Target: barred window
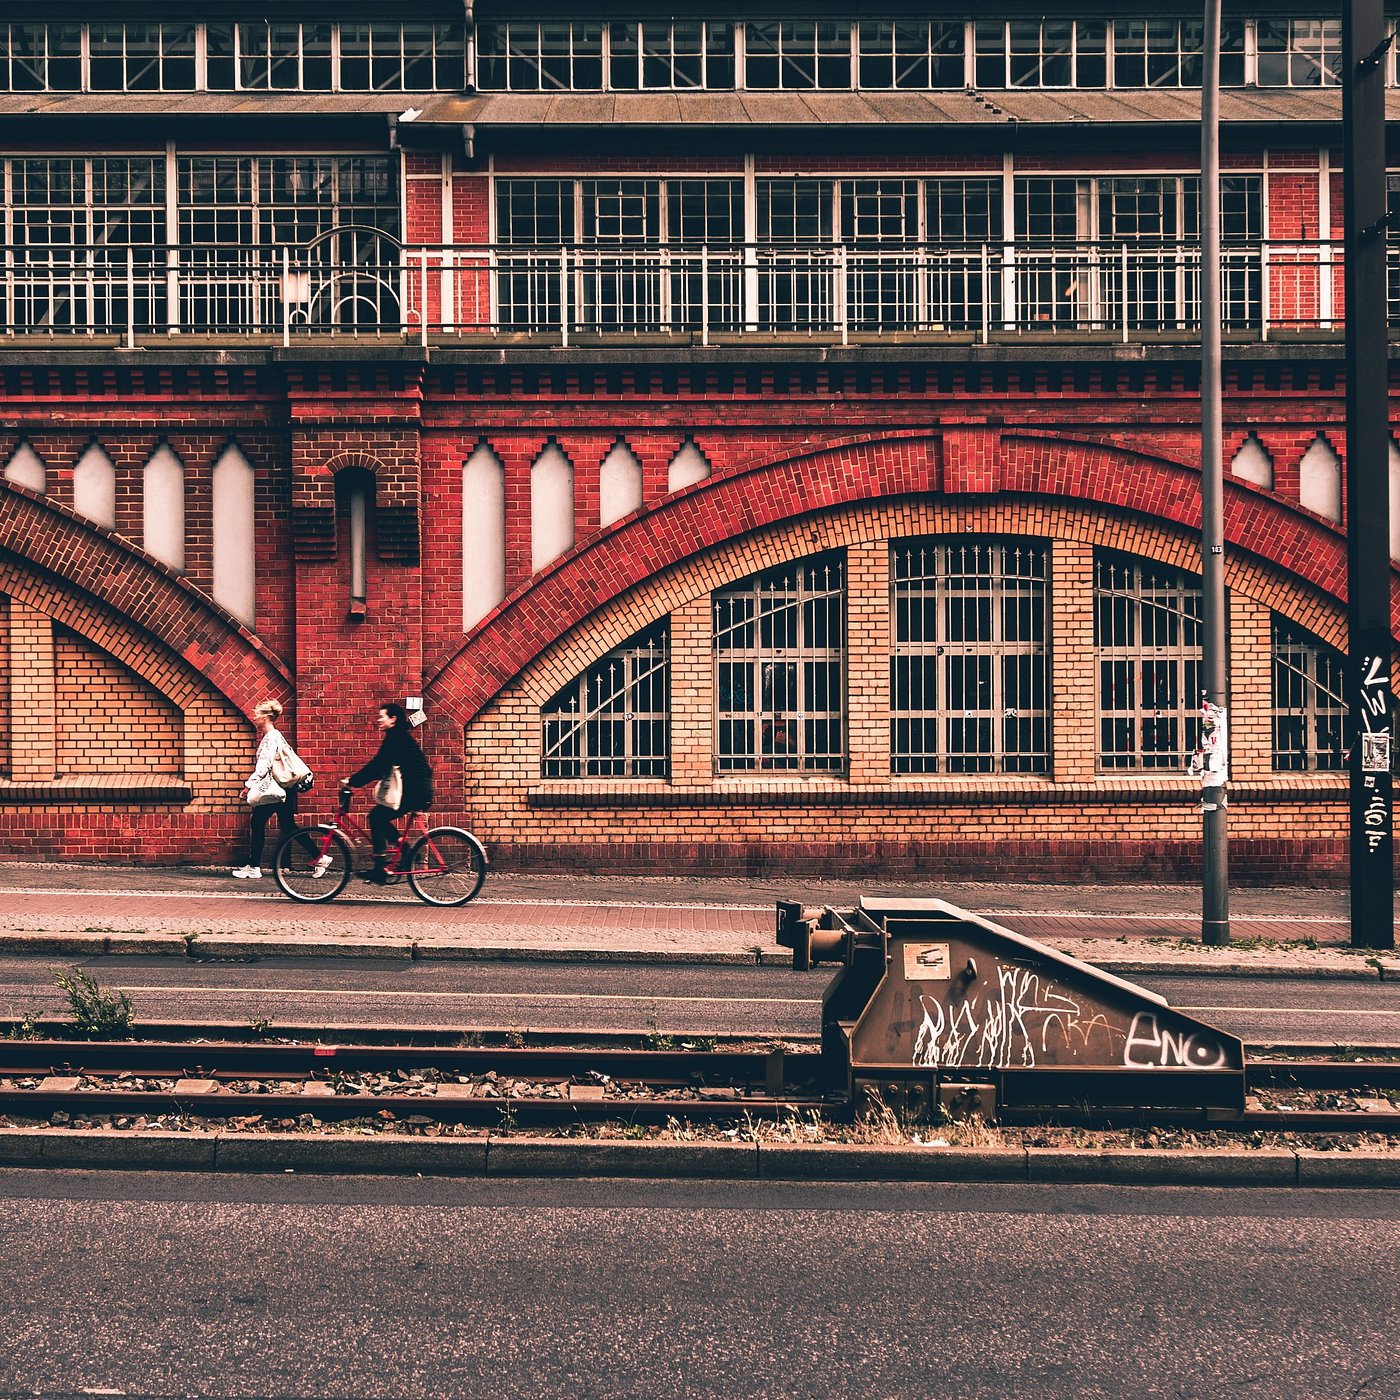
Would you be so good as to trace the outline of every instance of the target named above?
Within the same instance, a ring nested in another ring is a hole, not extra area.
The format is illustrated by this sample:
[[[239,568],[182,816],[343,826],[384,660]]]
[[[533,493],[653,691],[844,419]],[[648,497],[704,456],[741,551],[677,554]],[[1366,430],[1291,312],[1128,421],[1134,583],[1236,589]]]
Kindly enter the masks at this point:
[[[717,770],[721,773],[752,771],[834,772],[844,768],[844,557],[831,553],[770,570],[713,595],[717,710]]]
[[[978,87],[993,89],[1024,87],[1053,88],[1101,88],[1107,85],[1107,26],[1105,22],[1081,20],[979,20],[975,22],[975,82]]]
[[[556,779],[599,778],[665,778],[669,769],[669,619],[664,619],[600,659],[562,689],[542,708],[542,777]]]
[[[1099,767],[1104,770],[1181,768],[1198,743],[1203,674],[1200,580],[1164,565],[1102,551],[1095,558],[1095,649],[1098,677]]]
[[[1340,20],[1280,20],[1256,21],[1256,80],[1259,86],[1335,86],[1340,82],[1342,55],[1342,26]]]
[[[1281,771],[1342,771],[1350,738],[1349,718],[1345,701],[1345,655],[1276,613],[1272,621],[1272,699],[1273,769]]]
[[[859,80],[861,88],[926,90],[935,89],[959,89],[965,86],[965,25],[960,21],[909,20],[905,21],[874,20],[859,22],[858,31]]]
[[[1205,29],[1201,20],[1154,19],[1150,20],[1116,20],[1113,25],[1114,85],[1119,88],[1165,87],[1201,87],[1204,68]],[[1242,21],[1223,21],[1221,28],[1220,82],[1224,86],[1243,86],[1245,74],[1245,27]]]
[[[890,731],[892,772],[900,774],[998,772],[1041,773],[1048,771],[1050,727],[1048,656],[1048,548],[1042,544],[1022,542],[968,543],[925,539],[899,542],[891,547],[891,596]]]
[[[796,20],[792,21],[748,22],[746,29],[746,63],[745,80],[748,88],[795,90],[851,87],[851,27],[848,22]]]

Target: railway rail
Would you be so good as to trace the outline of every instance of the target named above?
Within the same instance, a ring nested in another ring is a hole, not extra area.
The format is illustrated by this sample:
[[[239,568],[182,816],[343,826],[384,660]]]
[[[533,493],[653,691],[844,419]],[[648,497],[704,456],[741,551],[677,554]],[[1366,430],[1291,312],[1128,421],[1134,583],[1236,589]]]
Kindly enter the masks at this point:
[[[616,1047],[412,1046],[302,1043],[84,1042],[35,1040],[0,1042],[0,1117],[15,1120],[68,1122],[80,1117],[150,1119],[174,1114],[191,1123],[315,1119],[323,1123],[357,1120],[497,1126],[504,1116],[524,1126],[593,1121],[728,1123],[745,1119],[776,1119],[811,1111],[836,1121],[853,1115],[852,1101],[829,1090],[815,1049],[644,1049]],[[1000,1108],[996,1120],[1006,1127],[1062,1122],[1095,1127],[1192,1126],[1223,1130],[1400,1134],[1400,1059],[1357,1061],[1273,1057],[1246,1061],[1249,1094],[1323,1093],[1370,1100],[1370,1108],[1281,1105],[1271,1107],[1119,1110]]]

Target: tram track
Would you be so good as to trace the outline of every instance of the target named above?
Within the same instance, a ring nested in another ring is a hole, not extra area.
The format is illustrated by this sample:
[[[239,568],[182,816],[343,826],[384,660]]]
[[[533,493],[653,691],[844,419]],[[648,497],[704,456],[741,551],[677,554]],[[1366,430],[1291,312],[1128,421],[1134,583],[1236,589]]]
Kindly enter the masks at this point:
[[[753,1048],[686,1045],[652,1049],[624,1043],[550,1046],[324,1043],[312,1039],[256,1043],[186,1039],[127,1041],[16,1040],[0,1043],[0,1117],[10,1122],[110,1120],[118,1127],[175,1116],[184,1124],[303,1123],[308,1115],[322,1125],[367,1120],[370,1124],[555,1125],[616,1120],[662,1125],[672,1119],[714,1124],[814,1112],[834,1120],[850,1117],[851,1105],[825,1079],[820,1056],[812,1043]],[[997,1121],[1010,1127],[1059,1121],[1094,1127],[1198,1125],[1227,1131],[1400,1134],[1400,1057],[1358,1060],[1274,1056],[1247,1059],[1244,1078],[1251,1103],[1242,1112],[1159,1109],[1001,1109]]]

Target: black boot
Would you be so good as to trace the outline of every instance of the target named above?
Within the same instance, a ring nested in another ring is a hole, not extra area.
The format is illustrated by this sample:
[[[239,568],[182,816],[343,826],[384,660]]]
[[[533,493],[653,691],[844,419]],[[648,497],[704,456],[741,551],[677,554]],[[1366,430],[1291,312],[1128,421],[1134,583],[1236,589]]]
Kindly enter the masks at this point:
[[[384,855],[375,855],[374,864],[371,870],[362,874],[361,878],[369,883],[382,886],[388,884],[387,867],[388,856]]]

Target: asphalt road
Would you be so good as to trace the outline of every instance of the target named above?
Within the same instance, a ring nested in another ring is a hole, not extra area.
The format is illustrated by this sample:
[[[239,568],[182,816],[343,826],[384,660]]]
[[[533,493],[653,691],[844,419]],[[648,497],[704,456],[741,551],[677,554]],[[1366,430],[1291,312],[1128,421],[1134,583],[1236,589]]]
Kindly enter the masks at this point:
[[[664,1030],[697,1035],[725,1032],[756,1036],[817,1035],[820,998],[831,974],[826,968],[803,975],[784,968],[507,961],[466,963],[288,959],[258,963],[204,964],[172,959],[106,958],[83,963],[101,983],[127,989],[140,1018],[238,1021],[269,1020],[275,1025],[388,1025],[490,1028]],[[1400,1046],[1400,983],[1357,980],[1174,977],[1159,975],[1136,979],[1180,1008],[1249,1041]],[[17,1019],[30,1011],[56,1015],[65,1009],[46,958],[0,957],[0,1017]]]
[[[0,1241],[12,1266],[0,1273],[0,1391],[5,1395],[280,1396],[896,1397],[1356,1397],[1384,1400],[1400,1395],[1393,1302],[1400,1293],[1400,1193],[613,1181],[465,1181],[0,1172]]]

